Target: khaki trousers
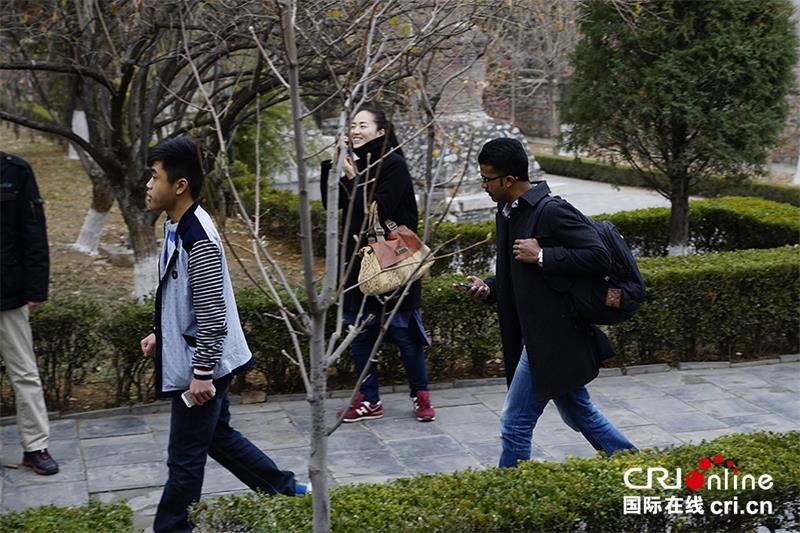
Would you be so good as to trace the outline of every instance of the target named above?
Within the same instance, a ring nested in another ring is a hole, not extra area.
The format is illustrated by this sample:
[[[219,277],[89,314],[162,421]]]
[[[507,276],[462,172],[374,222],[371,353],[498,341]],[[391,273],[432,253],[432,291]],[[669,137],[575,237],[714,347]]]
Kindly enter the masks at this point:
[[[47,448],[49,432],[49,424],[44,396],[33,349],[32,334],[29,322],[29,310],[27,304],[18,308],[6,311],[0,311],[0,348],[10,381],[15,393],[18,431],[24,451],[28,452],[41,450]]]

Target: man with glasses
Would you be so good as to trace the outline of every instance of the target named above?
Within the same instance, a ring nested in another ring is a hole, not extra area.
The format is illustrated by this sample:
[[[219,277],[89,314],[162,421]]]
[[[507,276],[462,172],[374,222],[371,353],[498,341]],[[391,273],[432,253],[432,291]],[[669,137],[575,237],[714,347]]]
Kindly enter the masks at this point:
[[[580,431],[593,447],[610,455],[619,450],[634,448],[633,444],[593,405],[585,385],[597,376],[600,360],[609,356],[613,351],[607,338],[597,327],[581,322],[575,315],[565,291],[575,277],[603,273],[609,265],[610,257],[599,236],[586,217],[564,200],[549,198],[550,189],[545,181],[530,183],[528,175],[528,157],[521,143],[512,138],[500,138],[485,143],[478,157],[483,188],[498,205],[496,220],[496,275],[484,280],[468,275],[470,287],[466,290],[473,300],[497,304],[507,379],[509,390],[501,417],[502,452],[499,467],[514,467],[518,461],[530,459],[532,434],[537,421],[549,401],[553,400],[564,422],[576,431]]]

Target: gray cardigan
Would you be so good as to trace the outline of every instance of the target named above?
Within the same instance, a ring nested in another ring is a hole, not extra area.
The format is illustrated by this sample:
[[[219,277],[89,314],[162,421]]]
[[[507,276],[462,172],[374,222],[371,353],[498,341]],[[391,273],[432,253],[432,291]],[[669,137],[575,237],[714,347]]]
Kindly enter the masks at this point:
[[[249,349],[240,323],[223,247],[216,228],[207,212],[197,202],[180,218],[175,237],[175,249],[166,261],[160,261],[160,280],[156,295],[155,316],[156,352],[156,392],[162,396],[170,396],[188,389],[193,376],[199,379],[217,379],[243,370],[252,365],[252,355]],[[168,249],[168,239],[164,238],[162,258]]]

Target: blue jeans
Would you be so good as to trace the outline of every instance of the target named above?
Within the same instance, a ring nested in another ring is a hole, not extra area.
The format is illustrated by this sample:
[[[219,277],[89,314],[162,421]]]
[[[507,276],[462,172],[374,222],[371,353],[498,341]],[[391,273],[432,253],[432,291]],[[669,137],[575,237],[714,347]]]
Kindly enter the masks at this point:
[[[179,396],[172,399],[168,460],[169,476],[158,507],[153,527],[154,531],[190,531],[191,527],[188,521],[187,507],[200,499],[207,456],[211,456],[250,488],[270,494],[280,493],[293,496],[295,481],[293,472],[279,470],[275,463],[247,439],[229,425],[230,415],[227,391],[230,380],[229,376],[216,381],[217,394],[203,405],[187,408]]]
[[[407,327],[389,326],[384,339],[396,345],[399,349],[402,363],[404,366],[409,384],[411,397],[415,397],[418,390],[428,390],[428,381],[427,370],[424,357],[424,346],[425,342],[415,322],[411,320]],[[367,363],[370,355],[380,332],[380,324],[376,323],[367,326],[353,341],[351,345],[351,351],[356,367],[357,375],[360,375]],[[364,396],[366,401],[373,403],[379,401],[379,382],[378,363],[373,363],[370,368],[369,374],[362,383],[360,391]]]
[[[507,395],[501,418],[501,431],[502,451],[499,463],[499,467],[515,467],[518,461],[530,460],[532,434],[537,421],[550,399],[537,397],[533,389],[527,353],[524,348]],[[596,450],[601,450],[610,455],[617,451],[635,447],[592,403],[587,388],[583,387],[553,399],[564,422],[575,431],[580,431]]]

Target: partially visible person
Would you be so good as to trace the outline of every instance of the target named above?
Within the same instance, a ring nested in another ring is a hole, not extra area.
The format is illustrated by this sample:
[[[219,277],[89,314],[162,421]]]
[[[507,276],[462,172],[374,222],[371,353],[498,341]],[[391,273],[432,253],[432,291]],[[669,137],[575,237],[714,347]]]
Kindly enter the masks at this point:
[[[392,126],[383,111],[375,107],[363,107],[352,119],[349,138],[356,160],[344,160],[344,175],[339,178],[340,189],[338,206],[343,212],[342,238],[346,244],[345,262],[353,262],[345,287],[357,286],[361,261],[357,253],[367,243],[365,221],[368,217],[369,201],[377,201],[379,219],[382,223],[388,220],[417,232],[419,214],[410,174]],[[435,421],[435,411],[431,403],[424,349],[430,342],[422,324],[421,307],[421,281],[413,282],[388,328],[386,340],[398,346],[408,380],[414,415],[421,422]],[[344,293],[344,322],[353,325],[371,315],[372,319],[352,343],[351,350],[358,376],[365,368],[380,332],[381,323],[389,311],[397,305],[397,299],[388,299],[384,305],[377,297],[364,295],[360,290],[354,288]],[[379,394],[378,364],[374,362],[353,403],[344,413],[343,421],[348,423],[383,418],[383,407]],[[328,181],[332,163],[327,161],[322,163],[321,190],[323,204],[327,207]]]
[[[23,449],[23,465],[42,475],[53,475],[59,471],[58,463],[48,453],[49,423],[43,391],[33,347],[32,334],[29,322],[29,311],[48,299],[49,255],[43,204],[31,166],[21,158],[0,151],[0,264],[2,269],[0,277],[0,349],[15,396],[18,431]]]
[[[469,275],[467,291],[474,300],[497,304],[506,375],[509,389],[501,417],[501,436],[502,448],[499,467],[513,467],[520,461],[530,459],[533,429],[546,406],[552,399],[566,424],[583,435],[595,449],[610,454],[635,447],[593,404],[585,385],[597,376],[600,360],[612,355],[610,343],[601,330],[580,320],[574,312],[567,295],[562,292],[578,277],[605,273],[610,262],[609,254],[600,237],[588,219],[567,202],[556,199],[544,204],[551,191],[545,181],[530,183],[528,173],[528,157],[521,143],[512,138],[497,138],[485,144],[478,157],[483,188],[498,205],[496,220],[496,275],[485,280]]]
[[[190,531],[187,507],[200,499],[207,456],[211,457],[251,488],[269,494],[302,495],[308,491],[308,486],[296,482],[293,472],[280,470],[272,460],[230,425],[228,389],[233,376],[251,367],[253,360],[241,327],[221,240],[210,216],[198,203],[204,182],[200,151],[193,141],[184,136],[163,141],[149,151],[151,178],[147,183],[146,196],[148,208],[166,211],[165,236],[159,264],[160,282],[156,294],[155,331],[140,341],[143,354],[155,358],[156,390],[161,397],[172,397],[168,458],[169,476],[158,506],[153,527],[154,531]],[[185,392],[194,405],[188,407],[181,396]]]

